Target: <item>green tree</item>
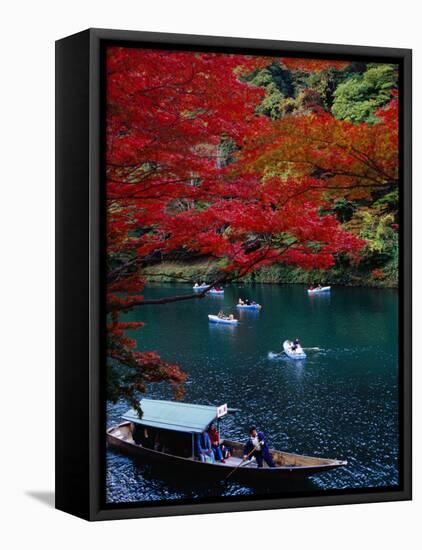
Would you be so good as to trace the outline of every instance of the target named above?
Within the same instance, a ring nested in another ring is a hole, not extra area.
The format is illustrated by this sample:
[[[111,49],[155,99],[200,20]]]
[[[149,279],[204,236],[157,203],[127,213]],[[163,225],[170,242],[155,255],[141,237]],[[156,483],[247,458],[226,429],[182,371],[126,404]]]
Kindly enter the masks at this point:
[[[398,69],[397,65],[385,64],[368,64],[367,69],[363,74],[356,74],[347,79],[339,85],[334,92],[334,101],[332,107],[332,112],[337,118],[347,120],[355,123],[362,122],[374,123],[378,122],[375,112],[377,109],[388,103],[392,96],[392,91],[397,87]]]
[[[265,88],[265,96],[256,109],[257,113],[266,115],[274,119],[278,118],[284,114],[283,104],[286,99],[292,98],[295,94],[295,89],[290,70],[286,69],[276,62],[273,62],[265,68],[257,70],[244,79],[256,86],[260,86]]]
[[[311,73],[307,80],[307,86],[320,94],[322,104],[326,111],[330,111],[334,100],[334,93],[338,85],[344,78],[344,70],[340,71],[335,68],[329,68],[322,71]]]

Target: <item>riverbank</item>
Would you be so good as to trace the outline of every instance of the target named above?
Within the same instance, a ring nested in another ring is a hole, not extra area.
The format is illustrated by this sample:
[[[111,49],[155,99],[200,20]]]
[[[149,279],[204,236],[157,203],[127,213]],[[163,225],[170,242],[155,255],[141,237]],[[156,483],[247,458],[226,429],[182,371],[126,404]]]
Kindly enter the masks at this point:
[[[355,287],[382,288],[398,288],[398,272],[387,273],[370,271],[363,266],[349,266],[345,267],[337,265],[326,271],[318,270],[306,271],[300,268],[279,264],[262,268],[245,276],[241,281],[247,283],[294,284],[310,284],[325,283]],[[147,280],[155,282],[184,282],[189,283],[216,280],[221,274],[218,262],[210,259],[201,259],[188,262],[163,262],[153,267],[148,268]]]

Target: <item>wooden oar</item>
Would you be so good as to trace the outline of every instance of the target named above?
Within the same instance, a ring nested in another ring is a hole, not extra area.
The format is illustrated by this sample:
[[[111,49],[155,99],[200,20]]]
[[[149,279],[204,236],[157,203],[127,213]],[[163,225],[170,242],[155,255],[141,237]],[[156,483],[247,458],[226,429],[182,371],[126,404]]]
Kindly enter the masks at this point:
[[[246,463],[253,452],[257,450],[255,447],[254,447],[246,457],[246,458],[242,460],[242,462],[237,465],[224,479],[223,482],[225,483],[237,469]]]
[[[324,351],[321,348],[317,347],[302,347],[303,350],[310,351]],[[278,355],[282,354],[284,352],[280,352]]]

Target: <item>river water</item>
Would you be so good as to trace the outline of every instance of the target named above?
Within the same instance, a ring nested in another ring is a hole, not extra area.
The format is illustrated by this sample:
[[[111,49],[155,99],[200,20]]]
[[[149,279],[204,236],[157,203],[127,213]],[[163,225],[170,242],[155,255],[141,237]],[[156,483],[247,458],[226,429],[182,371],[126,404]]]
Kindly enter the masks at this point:
[[[399,431],[398,426],[398,295],[396,290],[334,287],[330,294],[309,296],[302,285],[250,285],[226,286],[224,297],[215,296],[164,305],[139,307],[125,315],[125,320],[140,320],[146,323],[143,329],[128,334],[138,339],[139,349],[159,352],[163,359],[179,364],[189,376],[184,402],[218,405],[225,403],[241,411],[226,416],[222,423],[222,434],[233,439],[245,440],[249,425],[256,425],[265,432],[271,446],[291,452],[348,460],[348,466],[318,476],[290,487],[290,491],[313,491],[393,486],[398,484]],[[109,448],[107,452],[106,498],[108,503],[210,498],[272,492],[273,488],[245,487],[233,482],[215,485],[183,478],[174,472],[140,463]],[[319,347],[321,351],[310,351],[306,360],[294,361],[274,354],[282,349],[282,341],[299,336],[304,347]],[[149,285],[144,296],[151,298],[191,292],[186,285]],[[209,324],[207,315],[221,310],[238,316],[240,323],[236,326]],[[118,422],[129,406],[121,402],[107,405],[107,422],[109,426]],[[239,297],[253,299],[263,305],[262,311],[238,311],[235,306]],[[164,383],[150,386],[148,397],[171,399],[171,391]]]

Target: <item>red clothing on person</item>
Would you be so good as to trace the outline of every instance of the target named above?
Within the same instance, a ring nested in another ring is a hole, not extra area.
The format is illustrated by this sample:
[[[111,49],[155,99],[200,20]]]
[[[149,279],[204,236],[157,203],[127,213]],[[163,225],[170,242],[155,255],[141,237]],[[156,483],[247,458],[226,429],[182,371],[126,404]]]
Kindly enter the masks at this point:
[[[214,446],[219,445],[220,440],[218,430],[214,428],[210,428],[208,432],[209,438],[210,436],[211,444]]]

